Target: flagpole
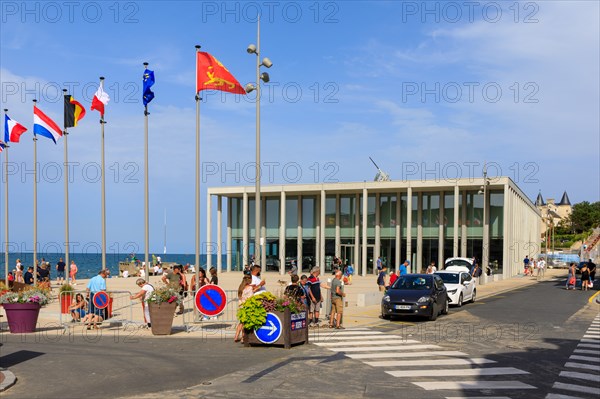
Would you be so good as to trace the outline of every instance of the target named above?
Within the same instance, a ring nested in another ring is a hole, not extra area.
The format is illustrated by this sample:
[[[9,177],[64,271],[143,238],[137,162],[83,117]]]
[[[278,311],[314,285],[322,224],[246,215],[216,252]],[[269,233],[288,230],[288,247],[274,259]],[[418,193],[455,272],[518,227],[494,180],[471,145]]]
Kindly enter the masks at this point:
[[[144,109],[145,125],[144,123],[145,137],[145,155],[144,153],[145,163],[144,169],[145,176],[144,189],[145,193],[144,204],[145,208],[144,212],[145,222],[145,236],[144,240],[145,244],[145,249],[144,253],[145,259],[145,272],[149,280],[149,205],[148,162],[148,116],[149,114],[147,104]],[[143,63],[145,70],[146,70],[149,64],[146,62]]]
[[[196,93],[195,97],[196,105],[196,150],[195,193],[195,269],[196,290],[199,289],[200,249],[200,98],[198,89],[196,86]],[[201,46],[196,44],[196,80],[198,75],[198,54],[200,51]],[[198,314],[196,312],[196,319],[198,318]]]
[[[64,137],[64,193],[65,202],[64,200],[64,213],[65,235],[65,257],[66,271],[67,279],[65,280],[68,284],[69,269],[70,267],[69,258],[69,206],[68,183],[69,178],[68,163],[68,143],[67,139],[68,135],[67,126],[66,128],[67,122],[65,118],[64,123],[64,129],[63,133]],[[63,95],[67,95],[67,89],[63,89]]]
[[[33,198],[33,256],[34,278],[34,284],[38,283],[37,282],[37,136],[34,129],[33,140],[34,144],[33,148],[34,148],[33,154],[34,154],[33,160],[34,168],[34,175]],[[35,109],[37,100],[35,98],[33,101]]]
[[[102,270],[106,270],[106,220],[105,197],[105,172],[104,131],[105,120],[104,119],[104,113],[101,113],[100,121],[101,141],[101,220],[102,236],[101,240],[102,262]],[[100,85],[104,85],[103,84],[104,77],[100,77]]]
[[[7,141],[4,148],[5,154],[4,161],[5,183],[5,284],[7,288],[9,285],[8,275],[9,271],[9,204],[8,206],[9,200],[8,167],[8,150],[9,146]],[[5,119],[9,109],[4,109]]]

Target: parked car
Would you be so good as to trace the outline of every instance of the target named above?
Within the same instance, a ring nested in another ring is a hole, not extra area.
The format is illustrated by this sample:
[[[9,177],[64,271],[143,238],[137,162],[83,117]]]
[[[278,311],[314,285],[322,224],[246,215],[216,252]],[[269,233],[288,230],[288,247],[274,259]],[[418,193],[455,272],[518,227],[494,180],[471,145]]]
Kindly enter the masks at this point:
[[[469,271],[470,272],[473,266],[473,258],[453,257],[451,258],[447,258],[444,263],[445,267],[443,268],[447,269],[452,266],[460,266],[467,267]],[[493,271],[488,265],[486,269],[486,272],[488,276],[489,276],[493,275]],[[481,268],[481,263],[480,266]]]
[[[446,287],[451,306],[452,305],[456,305],[457,307],[461,307],[465,301],[475,302],[476,296],[476,280],[472,278],[469,272],[464,270],[466,267],[454,266],[450,266],[449,269],[436,272],[435,274],[441,277]],[[463,270],[454,270],[459,268]]]
[[[410,315],[427,317],[431,321],[435,320],[439,314],[447,314],[449,305],[447,290],[440,276],[433,274],[407,274],[399,277],[386,291],[382,299],[381,306],[381,316],[385,319],[389,319],[393,316],[406,316]]]

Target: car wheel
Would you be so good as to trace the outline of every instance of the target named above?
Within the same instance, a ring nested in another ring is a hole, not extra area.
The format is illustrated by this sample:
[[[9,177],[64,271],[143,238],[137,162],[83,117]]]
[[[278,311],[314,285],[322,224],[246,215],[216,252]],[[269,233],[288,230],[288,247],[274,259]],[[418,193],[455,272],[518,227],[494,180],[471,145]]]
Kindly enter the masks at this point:
[[[428,317],[429,321],[435,321],[437,319],[438,313],[436,309],[435,310],[435,305],[432,305],[432,312],[430,316]]]
[[[459,297],[458,301],[456,305],[458,306],[456,307],[462,307],[463,303],[463,296],[462,292],[459,296]]]
[[[389,315],[387,315],[383,313],[382,312],[381,317],[382,319],[387,320],[391,320],[391,316]]]
[[[447,315],[449,311],[449,301],[446,299],[442,313],[443,315]],[[462,293],[461,295],[461,304],[462,302]]]
[[[476,299],[476,290],[475,291],[474,289],[472,294],[471,301],[469,302],[474,303]]]

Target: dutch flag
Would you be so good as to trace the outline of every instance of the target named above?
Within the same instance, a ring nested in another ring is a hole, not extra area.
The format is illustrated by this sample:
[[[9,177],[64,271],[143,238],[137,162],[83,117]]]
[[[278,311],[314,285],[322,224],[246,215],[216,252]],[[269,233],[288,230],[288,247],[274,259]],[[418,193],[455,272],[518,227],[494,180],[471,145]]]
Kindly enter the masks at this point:
[[[34,105],[34,134],[38,134],[45,137],[49,138],[53,140],[55,144],[58,139],[62,136],[62,131],[59,126],[39,109]]]

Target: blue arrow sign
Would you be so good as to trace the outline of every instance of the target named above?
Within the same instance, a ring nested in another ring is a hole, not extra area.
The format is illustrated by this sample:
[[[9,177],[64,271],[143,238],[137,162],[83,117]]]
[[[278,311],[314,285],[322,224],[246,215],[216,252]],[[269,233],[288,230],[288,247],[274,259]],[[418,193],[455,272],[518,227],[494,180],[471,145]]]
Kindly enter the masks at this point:
[[[272,313],[267,313],[266,322],[259,328],[254,331],[256,338],[263,343],[267,344],[271,344],[277,341],[280,337],[282,333],[282,323],[278,316]]]

